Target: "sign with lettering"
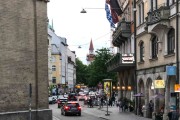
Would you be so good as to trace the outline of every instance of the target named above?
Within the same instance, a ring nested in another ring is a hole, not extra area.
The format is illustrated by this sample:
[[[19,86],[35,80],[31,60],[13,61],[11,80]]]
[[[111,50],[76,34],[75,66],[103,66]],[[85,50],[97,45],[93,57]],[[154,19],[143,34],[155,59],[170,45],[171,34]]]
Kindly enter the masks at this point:
[[[132,54],[122,54],[122,63],[134,63],[134,55]]]
[[[165,88],[165,81],[163,80],[155,80],[154,83],[154,88]]]
[[[176,75],[176,66],[166,66],[166,71],[167,75],[171,76]]]
[[[175,84],[174,87],[174,91],[176,92],[180,92],[180,84]]]

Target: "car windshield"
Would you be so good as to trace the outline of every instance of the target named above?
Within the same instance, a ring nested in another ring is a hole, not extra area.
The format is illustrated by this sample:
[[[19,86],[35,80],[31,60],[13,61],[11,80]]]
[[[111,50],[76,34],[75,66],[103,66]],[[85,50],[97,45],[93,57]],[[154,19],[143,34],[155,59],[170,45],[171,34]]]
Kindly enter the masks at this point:
[[[68,103],[67,106],[70,107],[78,107],[80,105],[77,103]]]

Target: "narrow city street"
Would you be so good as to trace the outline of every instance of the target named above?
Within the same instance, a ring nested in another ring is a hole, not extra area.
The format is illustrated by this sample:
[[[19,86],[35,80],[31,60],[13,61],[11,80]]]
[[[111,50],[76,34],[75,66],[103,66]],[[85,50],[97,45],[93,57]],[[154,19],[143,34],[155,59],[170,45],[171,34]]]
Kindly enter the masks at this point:
[[[151,119],[138,116],[131,112],[119,112],[119,110],[116,106],[108,107],[108,113],[111,115],[107,116],[105,115],[107,112],[107,107],[105,106],[101,109],[98,108],[98,106],[94,106],[93,108],[89,108],[85,105],[82,104],[84,103],[80,101],[80,102],[82,109],[82,115],[80,116],[76,116],[72,115],[68,116],[61,115],[61,111],[58,107],[57,109],[57,104],[49,105],[49,108],[52,109],[53,115],[53,120],[119,120],[117,119],[126,120],[151,120]]]

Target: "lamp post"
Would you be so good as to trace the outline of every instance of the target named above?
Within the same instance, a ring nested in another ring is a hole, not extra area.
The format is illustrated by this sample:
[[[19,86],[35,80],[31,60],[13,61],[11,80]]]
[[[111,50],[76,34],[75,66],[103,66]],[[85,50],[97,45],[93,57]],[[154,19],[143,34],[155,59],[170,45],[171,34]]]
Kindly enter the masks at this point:
[[[87,13],[86,9],[106,9],[104,8],[83,8],[80,13]]]

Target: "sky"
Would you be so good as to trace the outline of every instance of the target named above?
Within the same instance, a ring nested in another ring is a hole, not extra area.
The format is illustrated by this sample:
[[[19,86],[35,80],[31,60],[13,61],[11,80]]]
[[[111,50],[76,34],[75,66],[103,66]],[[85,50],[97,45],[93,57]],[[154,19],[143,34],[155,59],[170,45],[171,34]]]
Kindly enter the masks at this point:
[[[89,52],[89,47],[91,38],[94,46],[94,51],[106,47],[110,47],[111,32],[110,28],[110,24],[106,17],[105,6],[105,0],[50,0],[47,5],[48,7],[48,11],[47,11],[49,22],[52,25],[53,22],[53,27],[57,36],[65,37],[69,46],[69,49],[76,52],[76,57],[77,57],[85,64],[87,64],[86,60],[86,56]],[[80,13],[80,11],[84,8],[87,12],[88,13]],[[79,50],[78,46],[82,46]]]

